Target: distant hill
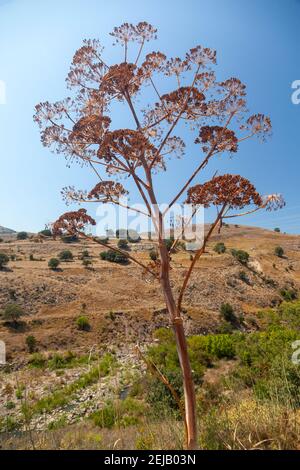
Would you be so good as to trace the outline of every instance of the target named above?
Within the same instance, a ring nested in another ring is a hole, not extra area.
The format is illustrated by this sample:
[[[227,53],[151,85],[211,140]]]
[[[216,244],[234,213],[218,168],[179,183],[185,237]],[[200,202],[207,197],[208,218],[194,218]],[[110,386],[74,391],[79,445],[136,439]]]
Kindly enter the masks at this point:
[[[14,230],[4,227],[0,225],[0,234],[3,235],[12,235],[16,233]]]

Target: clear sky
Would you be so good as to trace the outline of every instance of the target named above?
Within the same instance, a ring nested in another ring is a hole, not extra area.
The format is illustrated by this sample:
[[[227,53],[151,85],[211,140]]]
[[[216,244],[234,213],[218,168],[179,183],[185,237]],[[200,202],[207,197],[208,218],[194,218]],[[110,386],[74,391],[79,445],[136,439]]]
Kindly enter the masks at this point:
[[[69,185],[89,189],[96,183],[92,173],[75,165],[67,169],[64,158],[53,154],[40,143],[39,131],[32,118],[35,105],[41,101],[55,101],[67,96],[65,80],[73,54],[81,46],[83,38],[99,38],[106,48],[105,57],[115,63],[116,51],[111,46],[111,39],[108,34],[114,27],[126,22],[148,21],[159,29],[158,40],[150,45],[150,50],[160,50],[171,56],[181,56],[192,47],[199,44],[216,49],[218,55],[217,78],[222,79],[237,76],[247,85],[249,110],[253,113],[260,112],[270,115],[273,125],[273,137],[268,143],[246,142],[232,159],[217,159],[204,176],[206,180],[219,167],[221,172],[239,173],[250,179],[262,194],[277,192],[283,193],[288,206],[280,212],[244,218],[241,223],[272,228],[279,226],[284,231],[300,234],[300,170],[299,151],[300,105],[291,104],[292,82],[300,78],[300,0],[294,0],[66,0],[0,0],[0,80],[6,84],[6,104],[0,104],[0,224],[17,230],[38,231],[66,210],[60,194],[61,188]],[[159,177],[162,199],[166,201],[174,194],[174,181],[183,182],[195,166],[192,154],[183,162],[175,162],[170,172]],[[131,124],[120,120],[120,128]]]

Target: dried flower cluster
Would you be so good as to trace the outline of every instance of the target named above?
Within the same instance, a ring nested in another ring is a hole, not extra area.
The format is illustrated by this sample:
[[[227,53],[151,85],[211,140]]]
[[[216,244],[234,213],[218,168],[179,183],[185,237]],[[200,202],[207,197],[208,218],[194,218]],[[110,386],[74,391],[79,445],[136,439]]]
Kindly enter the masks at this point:
[[[66,234],[70,234],[71,235],[79,233],[77,232],[82,232],[87,225],[97,225],[94,219],[88,215],[86,209],[81,209],[77,211],[68,212],[59,217],[59,218],[52,226],[52,230],[53,236],[58,236]]]
[[[242,208],[248,205],[253,204],[260,207],[263,203],[263,200],[252,184],[246,178],[236,175],[225,174],[225,175],[215,177],[211,180],[201,185],[200,184],[193,187],[188,190],[188,195],[187,202],[194,205],[203,205],[208,208],[210,205],[221,206],[227,206],[230,208]]]
[[[199,136],[195,141],[195,143],[200,143],[204,144],[203,149],[204,152],[208,152],[209,150],[213,150],[219,152],[227,151],[232,152],[237,152],[238,148],[238,140],[236,136],[234,131],[220,126],[204,126],[200,129]]]

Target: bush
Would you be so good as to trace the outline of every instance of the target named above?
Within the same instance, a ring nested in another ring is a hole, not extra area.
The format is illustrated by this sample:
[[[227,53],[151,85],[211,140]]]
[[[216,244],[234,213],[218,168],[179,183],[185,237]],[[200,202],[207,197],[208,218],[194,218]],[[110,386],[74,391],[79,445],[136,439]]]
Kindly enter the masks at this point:
[[[226,322],[232,323],[236,321],[236,316],[235,316],[233,307],[228,303],[224,303],[221,305],[220,312],[220,313],[223,318]]]
[[[279,227],[275,227],[277,228],[274,228],[274,232],[280,233],[281,231]]]
[[[59,253],[58,258],[62,261],[72,261],[73,259],[73,255],[71,251],[69,250],[63,250],[63,251]]]
[[[137,425],[142,418],[145,414],[145,410],[146,408],[145,404],[138,400],[128,397],[122,401],[108,401],[103,408],[98,411],[94,412],[90,417],[93,421],[95,425],[101,428],[107,428],[111,429],[115,426],[122,427]]]
[[[280,290],[280,294],[283,298],[284,300],[289,302],[297,299],[297,291],[294,289],[285,288]]]
[[[100,255],[101,259],[107,261],[115,263],[123,264],[127,264],[128,263],[128,259],[127,256],[124,255],[113,251],[114,250],[109,250],[105,252],[101,252]]]
[[[18,233],[17,236],[17,240],[26,240],[28,237],[28,233],[24,231],[22,231]]]
[[[157,411],[161,414],[162,410],[175,412],[178,417],[179,413],[178,405],[170,391],[165,384],[164,384],[157,378],[149,375],[148,380],[146,394],[146,399],[149,404]],[[180,370],[174,371],[164,371],[164,374],[177,393],[180,398],[182,398],[183,392],[182,376]]]
[[[83,258],[82,261],[83,266],[86,268],[90,267],[93,263],[91,259],[87,258]]]
[[[17,304],[8,304],[2,312],[2,317],[5,321],[9,322],[13,322],[14,324],[18,324],[19,319],[25,314],[24,309],[23,311],[22,307]]]
[[[82,253],[81,258],[82,256],[82,259],[86,258],[90,258],[90,254],[88,250],[84,250]]]
[[[82,331],[89,331],[90,329],[90,324],[88,318],[85,316],[80,316],[76,321],[77,328]]]
[[[78,242],[79,239],[77,235],[65,235],[61,237],[61,239],[64,243],[68,244],[70,243],[74,243]]]
[[[231,334],[212,334],[204,336],[193,336],[188,339],[189,348],[193,351],[202,351],[208,354],[210,359],[218,358],[219,359],[225,358],[230,359],[234,358],[235,354],[235,336]]]
[[[28,362],[31,367],[40,368],[46,367],[45,366],[47,361],[45,357],[45,356],[40,353],[33,353]]]
[[[246,284],[250,284],[250,282],[249,277],[248,277],[246,272],[244,271],[240,271],[239,274],[239,279],[246,283]]]
[[[231,252],[234,257],[241,263],[243,264],[247,264],[249,260],[249,255],[246,251],[242,250],[240,250],[232,249]]]
[[[284,253],[284,249],[280,246],[276,246],[274,252],[276,256],[281,258],[282,256],[283,258]]]
[[[217,243],[214,247],[214,251],[219,254],[222,254],[226,252],[226,247],[224,243],[222,242]]]
[[[158,258],[158,254],[156,250],[154,249],[150,251],[149,254],[150,259],[155,262],[155,260],[156,262]]]
[[[59,259],[55,258],[51,258],[48,263],[48,267],[52,270],[57,270],[57,269],[60,264],[60,263]]]
[[[117,247],[118,245],[118,248],[126,250],[127,248],[128,250],[128,241],[124,239],[119,239],[118,242]]]
[[[36,350],[37,342],[36,338],[32,335],[28,335],[30,336],[27,336],[25,341],[28,349],[29,353],[32,353],[31,354]]]
[[[9,257],[4,253],[0,253],[0,269],[1,271],[4,267],[5,266],[9,263]]]
[[[46,237],[52,237],[52,233],[50,229],[45,229],[41,231],[38,233]]]
[[[109,238],[104,236],[100,236],[102,237],[98,237],[98,240],[105,244],[108,244],[109,242]]]

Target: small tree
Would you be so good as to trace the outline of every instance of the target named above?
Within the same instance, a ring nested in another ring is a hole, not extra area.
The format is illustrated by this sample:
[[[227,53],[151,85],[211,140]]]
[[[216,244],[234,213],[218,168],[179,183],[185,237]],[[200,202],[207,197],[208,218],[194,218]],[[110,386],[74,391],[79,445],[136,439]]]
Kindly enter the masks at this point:
[[[284,255],[284,250],[281,246],[277,246],[277,248],[276,246],[274,252],[276,256],[282,258]]]
[[[271,120],[263,114],[247,115],[246,96],[246,87],[236,78],[218,81],[212,68],[216,63],[216,51],[198,46],[189,50],[183,59],[166,57],[162,52],[153,52],[143,57],[143,50],[146,42],[156,37],[156,29],[145,21],[136,25],[126,23],[114,29],[111,34],[124,51],[119,63],[108,65],[103,57],[103,49],[98,40],[87,40],[75,54],[67,80],[70,89],[74,91],[71,98],[52,104],[47,101],[36,106],[36,121],[41,129],[43,144],[65,155],[69,159],[87,163],[99,179],[95,187],[87,192],[71,188],[64,189],[64,196],[71,201],[105,203],[124,205],[122,197],[128,193],[122,184],[109,178],[113,175],[130,177],[144,205],[144,210],[126,206],[130,210],[143,215],[152,220],[155,229],[159,258],[153,267],[126,253],[120,253],[140,266],[147,276],[160,284],[176,340],[178,355],[182,373],[185,407],[184,421],[189,449],[195,448],[197,440],[196,411],[196,401],[192,374],[182,316],[182,306],[186,289],[196,264],[204,252],[212,233],[231,217],[236,217],[265,208],[269,210],[283,207],[282,197],[275,195],[262,197],[248,180],[238,175],[219,175],[204,183],[192,187],[192,183],[213,158],[224,153],[236,153],[241,143],[256,136],[263,140],[271,133]],[[176,202],[182,202],[187,191],[186,201],[196,209],[212,206],[216,208],[216,216],[204,238],[203,243],[197,250],[186,273],[178,297],[170,279],[172,259],[165,243],[165,224],[167,215]],[[175,134],[185,127],[177,125],[184,122],[189,124],[197,150],[195,166],[187,180],[180,188],[178,181],[173,180],[172,188],[176,188],[176,194],[171,197],[165,209],[161,209],[157,184],[153,176],[158,171],[167,170],[167,156],[171,162],[184,155],[186,146],[183,137]],[[78,211],[64,214],[53,224],[53,233],[58,236],[76,234],[80,237],[110,247],[91,235],[86,235],[84,227],[97,224],[83,208]],[[114,112],[120,112],[119,104],[127,106],[135,126],[117,129],[111,124]],[[144,85],[150,85],[153,95],[147,90],[147,103],[142,101]],[[159,76],[165,93],[161,93],[155,84]],[[128,48],[131,42],[139,44],[136,53]],[[100,175],[100,169],[107,170],[107,179]],[[111,251],[121,252],[119,248],[111,247]],[[201,151],[204,158],[198,158]]]
[[[279,227],[275,227],[277,228],[274,228],[274,232],[280,233],[281,231]]]
[[[9,263],[9,259],[8,255],[4,253],[0,253],[0,270],[1,270]]]
[[[51,258],[48,263],[48,267],[52,270],[56,271],[60,263],[59,259],[55,258]]]
[[[8,304],[3,311],[2,314],[3,319],[8,322],[12,322],[13,324],[17,325],[21,317],[25,314],[21,306],[17,305],[19,304],[11,303],[13,304]]]
[[[18,233],[17,236],[17,240],[26,240],[28,237],[28,233],[24,231],[22,231]]]
[[[214,247],[214,251],[219,254],[222,254],[226,252],[226,247],[224,243],[222,242],[217,243]]]
[[[63,251],[59,253],[58,257],[60,260],[61,261],[65,261],[65,262],[74,260],[73,259],[73,255],[71,251],[69,250],[63,250]]]

